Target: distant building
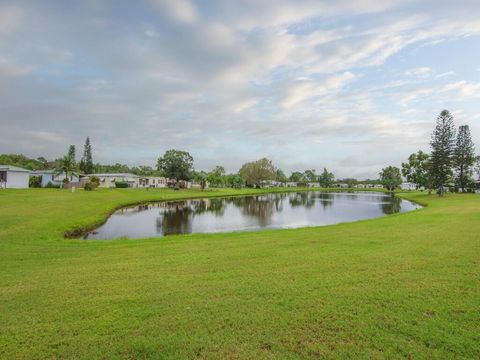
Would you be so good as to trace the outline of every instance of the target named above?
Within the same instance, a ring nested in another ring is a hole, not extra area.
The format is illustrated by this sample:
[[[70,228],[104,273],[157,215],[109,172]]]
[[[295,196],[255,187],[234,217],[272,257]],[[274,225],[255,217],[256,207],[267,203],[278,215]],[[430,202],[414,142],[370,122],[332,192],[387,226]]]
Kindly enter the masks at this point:
[[[298,187],[298,183],[296,182],[287,182],[285,183],[286,187]]]
[[[140,176],[138,180],[138,185],[139,187],[148,188],[164,188],[168,186],[168,179],[164,177],[146,176]]]
[[[135,188],[139,187],[139,182],[140,176],[134,174],[128,173],[104,173],[102,174],[91,174],[87,176],[91,177],[94,176],[98,177],[100,181],[99,183],[99,187],[104,188],[115,188],[117,182],[122,183],[127,183],[129,188]]]
[[[67,177],[64,171],[63,172],[56,174],[54,170],[39,170],[35,171],[31,171],[30,174],[32,176],[40,177],[40,183],[41,187],[45,187],[49,184],[56,186],[63,186]],[[68,182],[75,184],[79,182],[79,174],[74,173],[68,176]]]
[[[401,189],[404,190],[408,191],[415,190],[417,189],[417,185],[413,183],[409,182],[403,182],[400,186]]]
[[[308,184],[307,182],[307,187],[317,188],[321,187],[319,182],[309,182]]]
[[[0,189],[13,188],[19,189],[22,188],[29,188],[29,183],[30,172],[29,170],[10,165],[0,165]]]
[[[347,188],[349,187],[347,183],[338,183],[334,185],[336,186],[334,187],[341,188]]]

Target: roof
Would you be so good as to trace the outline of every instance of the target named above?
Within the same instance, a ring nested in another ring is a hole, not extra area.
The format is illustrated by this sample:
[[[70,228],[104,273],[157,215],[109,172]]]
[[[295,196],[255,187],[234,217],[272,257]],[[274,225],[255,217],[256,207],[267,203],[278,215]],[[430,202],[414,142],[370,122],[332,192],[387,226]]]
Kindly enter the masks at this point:
[[[101,173],[99,174],[89,174],[85,176],[107,177],[132,177],[136,178],[140,176],[134,174],[128,173],[105,173],[101,174]]]
[[[30,173],[30,170],[18,167],[11,165],[0,165],[0,170],[3,171],[21,172],[25,172]]]

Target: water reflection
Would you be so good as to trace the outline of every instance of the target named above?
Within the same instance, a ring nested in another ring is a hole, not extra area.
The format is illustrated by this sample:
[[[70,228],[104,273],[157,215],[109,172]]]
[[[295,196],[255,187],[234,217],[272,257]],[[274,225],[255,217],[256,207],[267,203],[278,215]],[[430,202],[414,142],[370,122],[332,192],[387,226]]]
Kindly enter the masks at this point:
[[[252,230],[266,228],[282,228],[332,224],[341,222],[378,217],[384,215],[413,210],[418,206],[389,194],[381,193],[337,193],[299,192],[295,193],[271,194],[239,197],[200,199],[139,205],[119,210],[102,226],[86,237],[94,239],[109,239],[121,237],[135,238],[190,233]]]

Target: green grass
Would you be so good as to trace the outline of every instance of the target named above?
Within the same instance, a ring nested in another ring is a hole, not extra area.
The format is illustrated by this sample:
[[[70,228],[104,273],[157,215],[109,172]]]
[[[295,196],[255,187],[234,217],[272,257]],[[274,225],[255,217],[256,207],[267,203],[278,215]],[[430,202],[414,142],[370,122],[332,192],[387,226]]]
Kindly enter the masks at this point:
[[[103,221],[115,207],[133,202],[184,197],[234,195],[241,191],[225,190],[201,192],[189,191],[100,190],[92,192],[33,189],[0,191],[0,359],[73,358],[77,359],[114,358],[227,358],[231,359],[306,358],[480,358],[480,195],[449,195],[444,198],[417,193],[405,196],[429,206],[417,211],[371,220],[323,227],[224,234],[202,234],[140,240],[92,241],[64,239],[63,233]]]

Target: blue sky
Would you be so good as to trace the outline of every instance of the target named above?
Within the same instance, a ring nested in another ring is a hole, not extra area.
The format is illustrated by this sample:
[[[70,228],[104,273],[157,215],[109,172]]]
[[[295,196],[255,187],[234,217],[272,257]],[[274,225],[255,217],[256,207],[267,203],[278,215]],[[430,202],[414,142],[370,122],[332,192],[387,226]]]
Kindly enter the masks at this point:
[[[452,1],[296,0],[231,1],[227,0],[66,1],[0,1],[0,152],[55,158],[65,153],[68,144],[75,144],[80,151],[87,134],[92,138],[95,160],[107,163],[121,162],[131,165],[154,165],[159,155],[169,148],[186,149],[195,157],[195,168],[208,170],[222,164],[230,171],[235,171],[245,162],[267,156],[287,172],[312,168],[333,170],[338,177],[375,178],[382,166],[399,164],[418,148],[426,151],[437,114],[445,108],[453,112],[457,125],[469,124],[476,143],[480,144],[480,7],[476,1]]]

